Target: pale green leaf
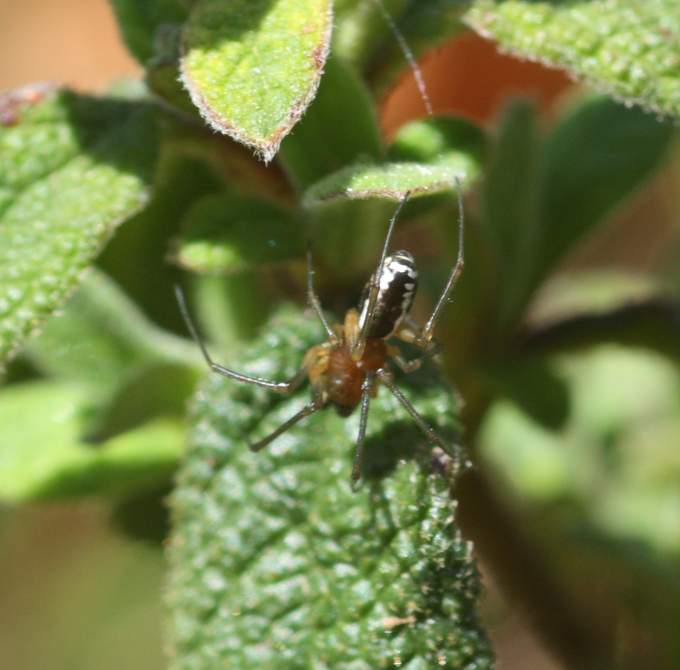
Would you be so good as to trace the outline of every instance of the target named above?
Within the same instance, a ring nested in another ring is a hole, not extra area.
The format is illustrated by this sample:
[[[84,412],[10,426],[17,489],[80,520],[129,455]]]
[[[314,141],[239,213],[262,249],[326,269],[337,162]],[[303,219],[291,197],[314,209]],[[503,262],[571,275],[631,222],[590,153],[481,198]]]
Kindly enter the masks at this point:
[[[574,76],[582,78],[622,100],[639,104],[646,109],[680,117],[680,58],[677,53],[680,40],[680,4],[674,0],[596,0],[573,2],[518,0],[477,0],[465,16],[466,22],[482,34],[498,41],[503,48],[520,56],[569,70]]]
[[[13,115],[11,122],[0,128],[0,360],[7,358],[27,335],[36,329],[68,296],[117,226],[141,207],[146,201],[157,152],[156,127],[152,109],[146,103],[100,99],[42,88],[28,88],[6,95],[0,102],[0,115],[7,119],[10,110]]]
[[[407,192],[412,196],[431,195],[454,190],[457,176],[463,184],[471,183],[479,167],[467,154],[461,152],[455,160],[451,159],[444,164],[426,164],[410,162],[375,165],[354,165],[328,176],[311,186],[305,193],[303,202],[307,207],[337,200],[350,199],[385,198],[399,201]]]
[[[293,3],[285,0],[237,0],[226,3],[221,0],[196,0],[184,32],[185,55],[182,60],[182,77],[194,103],[210,126],[253,148],[267,162],[276,154],[281,141],[299,119],[315,95],[329,48],[332,20],[330,0],[304,0]]]
[[[87,402],[87,392],[75,385],[40,381],[10,386],[0,391],[0,499],[14,501],[63,498],[94,494],[108,494],[123,495],[157,486],[168,479],[176,465],[183,442],[183,428],[179,422],[165,419],[154,421],[102,443],[88,444],[82,440],[83,416],[82,409]]]

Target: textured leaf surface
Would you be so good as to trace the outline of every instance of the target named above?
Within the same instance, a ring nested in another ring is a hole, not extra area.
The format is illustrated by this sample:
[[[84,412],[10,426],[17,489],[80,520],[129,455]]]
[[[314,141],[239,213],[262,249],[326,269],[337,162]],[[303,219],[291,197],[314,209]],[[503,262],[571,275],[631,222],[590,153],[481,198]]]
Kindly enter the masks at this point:
[[[408,191],[412,196],[429,195],[450,191],[455,188],[455,180],[457,176],[464,185],[473,180],[478,167],[465,153],[460,153],[455,161],[453,157],[444,164],[428,164],[409,162],[378,165],[354,165],[330,175],[311,186],[305,193],[303,202],[307,207],[337,200],[350,199],[385,198],[399,201]]]
[[[680,41],[680,5],[674,0],[596,0],[573,2],[537,2],[530,0],[478,0],[466,15],[466,21],[479,32],[496,40],[505,48],[525,57],[561,67],[624,100],[638,103],[648,109],[676,116],[680,116],[680,60],[677,46]]]
[[[171,568],[167,597],[172,619],[173,667],[212,670],[216,668],[323,668],[365,670],[390,667],[478,669],[491,667],[490,651],[474,610],[480,587],[470,548],[457,531],[447,477],[434,464],[432,453],[414,425],[383,388],[370,410],[364,487],[356,494],[350,493],[349,474],[358,416],[342,419],[331,410],[319,412],[256,455],[248,450],[246,442],[269,432],[309,399],[304,391],[287,401],[248,385],[237,385],[221,378],[209,379],[194,404],[190,445],[173,498],[174,530],[169,553]],[[313,319],[295,312],[280,313],[266,334],[238,367],[282,380],[293,373],[306,346],[319,341],[321,333]],[[450,393],[431,374],[412,376],[412,385],[404,389],[427,417],[451,440],[455,424]]]
[[[184,31],[185,55],[182,62],[182,78],[194,102],[208,123],[214,128],[253,148],[267,161],[275,155],[281,141],[304,112],[315,94],[328,51],[332,24],[330,0],[305,0],[293,3],[283,0],[241,0],[225,3],[221,0],[197,0]]]
[[[38,327],[51,312],[63,302],[118,224],[141,207],[145,200],[156,157],[156,130],[152,111],[146,104],[79,96],[69,92],[40,89],[25,89],[0,99],[0,111],[14,113],[11,122],[0,128],[0,362],[13,352],[23,338]]]
[[[301,222],[284,210],[263,200],[235,196],[228,194],[218,194],[201,199],[188,213],[184,223],[185,231],[177,244],[176,259],[179,264],[198,272],[217,274],[235,273],[258,265],[285,260],[303,253],[303,245]]]
[[[81,388],[68,384],[48,382],[34,382],[9,386],[0,392],[0,499],[18,501],[61,498],[92,494],[125,494],[165,482],[176,465],[183,443],[183,426],[178,422],[159,420],[96,445],[84,443],[81,437],[84,420],[81,410],[86,403],[86,392]]]

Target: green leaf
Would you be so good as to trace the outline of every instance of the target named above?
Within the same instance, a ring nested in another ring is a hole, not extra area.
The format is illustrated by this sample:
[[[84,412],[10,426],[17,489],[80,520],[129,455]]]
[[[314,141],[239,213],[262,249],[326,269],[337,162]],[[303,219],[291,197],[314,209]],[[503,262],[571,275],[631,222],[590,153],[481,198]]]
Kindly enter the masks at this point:
[[[479,174],[487,150],[485,133],[474,123],[465,119],[448,116],[439,116],[411,122],[401,127],[393,139],[388,151],[388,158],[393,161],[407,161],[456,166],[460,165],[462,156],[466,156],[469,163],[469,171],[473,174]]]
[[[567,2],[536,2],[532,0],[477,0],[465,16],[467,23],[483,35],[497,40],[503,48],[521,56],[568,69],[573,75],[581,78],[623,100],[640,104],[647,109],[680,117],[680,60],[677,53],[677,45],[680,40],[680,5],[674,0],[622,0]]]
[[[6,95],[0,102],[0,110],[12,109],[15,117],[11,124],[0,128],[0,361],[6,360],[28,334],[37,329],[78,284],[86,267],[92,262],[117,226],[145,203],[156,159],[157,135],[152,108],[145,103],[100,99],[41,88],[28,88]]]
[[[155,327],[107,276],[96,271],[86,279],[66,305],[63,312],[49,321],[42,332],[29,346],[29,354],[33,363],[46,374],[86,385],[91,393],[97,393],[119,383],[133,368],[160,362],[181,363],[190,368],[198,364],[199,360],[190,344]]]
[[[182,77],[194,103],[210,126],[253,148],[267,162],[274,157],[281,141],[299,119],[314,97],[329,48],[332,20],[330,0],[305,0],[294,3],[283,0],[237,0],[227,3],[220,0],[196,0],[184,32],[185,55],[182,61]]]
[[[160,415],[183,416],[185,404],[195,385],[197,370],[203,370],[201,359],[193,344],[156,328],[105,275],[97,273],[89,277],[66,305],[63,313],[50,320],[41,334],[27,347],[31,361],[42,373],[79,385],[87,395],[87,403],[82,407],[83,431],[88,437],[97,439],[132,428]]]
[[[316,98],[293,132],[284,139],[279,156],[283,166],[296,184],[303,189],[321,177],[359,160],[379,160],[382,156],[382,146],[378,124],[373,104],[368,91],[353,69],[337,58],[329,58]]]
[[[202,198],[189,211],[184,222],[184,232],[177,243],[175,259],[182,266],[197,272],[215,274],[233,274],[262,264],[283,261],[302,254],[304,249],[301,222],[284,210],[265,201],[252,197],[241,197],[229,194],[217,194]]]
[[[658,167],[669,145],[673,132],[671,124],[664,123],[638,109],[629,109],[608,99],[599,97],[586,101],[580,105],[560,123],[546,141],[540,167],[540,213],[543,230],[540,253],[535,255],[533,265],[538,277],[542,277],[571,248]]]
[[[214,377],[199,391],[193,410],[191,442],[172,501],[174,527],[169,556],[171,567],[167,599],[171,615],[172,667],[210,670],[220,668],[348,668],[372,670],[397,664],[415,668],[492,668],[491,654],[475,610],[480,588],[469,543],[463,540],[454,522],[455,503],[450,499],[451,479],[434,467],[432,450],[409,418],[384,388],[371,403],[365,469],[366,483],[356,495],[350,491],[349,476],[358,416],[343,419],[331,410],[319,411],[257,455],[248,450],[247,441],[266,434],[309,400],[305,392],[285,400],[259,388]],[[239,367],[281,380],[293,374],[306,346],[320,341],[321,329],[308,316],[289,311],[280,314]],[[423,414],[449,438],[455,425],[450,393],[431,372],[413,376],[405,391]]]
[[[181,222],[189,209],[198,198],[224,189],[224,184],[211,165],[190,140],[184,146],[172,142],[166,143],[158,166],[153,195],[147,206],[120,229],[99,258],[98,263],[135,302],[148,317],[168,330],[183,330],[184,326],[178,310],[172,286],[181,279],[182,274],[178,268],[167,261],[169,241],[179,234]]]
[[[0,442],[0,500],[21,501],[44,499],[56,499],[95,494],[127,495],[133,492],[155,487],[167,480],[177,463],[183,442],[183,429],[178,421],[158,420],[97,445],[87,444],[81,438],[83,419],[80,409],[86,404],[87,392],[74,385],[42,381],[10,386],[0,391],[0,424],[2,431]]]
[[[378,165],[353,165],[328,176],[308,188],[304,195],[303,202],[304,206],[309,207],[338,200],[380,198],[399,200],[408,192],[411,196],[432,195],[453,190],[455,186],[455,180],[458,176],[464,185],[473,181],[478,166],[462,151],[456,160],[449,160],[445,164],[393,163]]]
[[[110,0],[124,40],[129,50],[144,65],[154,56],[159,32],[170,25],[182,23],[186,19],[188,12],[186,0],[145,0],[141,3],[137,0]]]
[[[377,4],[374,0],[334,0],[334,12],[336,25],[333,38],[333,52],[354,65],[361,68],[365,67],[374,53],[389,39],[389,27]],[[382,0],[384,7],[391,17],[396,17],[403,12],[406,0]]]
[[[495,395],[506,397],[536,422],[549,428],[560,428],[568,417],[570,406],[568,390],[564,381],[548,362],[536,356],[532,357],[530,350],[526,356],[513,358],[491,365],[485,369]]]
[[[537,176],[539,153],[539,140],[536,125],[536,113],[533,105],[525,101],[516,101],[506,108],[502,117],[483,187],[483,221],[484,231],[493,251],[493,259],[496,267],[497,303],[495,319],[502,330],[513,324],[524,308],[531,278],[531,266],[540,250],[542,240],[538,213]]]

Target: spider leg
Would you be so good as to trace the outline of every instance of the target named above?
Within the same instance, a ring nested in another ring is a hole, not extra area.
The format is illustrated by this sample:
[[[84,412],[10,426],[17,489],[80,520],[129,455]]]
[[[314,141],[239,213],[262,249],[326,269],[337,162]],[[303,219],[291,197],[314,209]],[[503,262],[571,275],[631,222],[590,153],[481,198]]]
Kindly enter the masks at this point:
[[[433,338],[424,349],[422,354],[414,359],[409,360],[405,358],[397,347],[388,345],[388,352],[390,356],[401,370],[405,373],[411,373],[417,371],[428,357],[432,357],[436,360],[440,352],[440,344]],[[419,329],[417,325],[415,327],[412,323],[405,328],[401,328],[392,336],[398,339],[409,344],[418,345],[418,337],[413,331]]]
[[[307,254],[307,298],[309,303],[315,311],[323,326],[331,342],[335,342],[337,337],[324,315],[322,309],[318,296],[316,294],[313,283],[314,272],[311,248],[308,243]]]
[[[213,372],[238,381],[252,384],[286,395],[292,393],[306,377],[306,371],[304,367],[290,380],[286,382],[277,382],[247,375],[233,371],[213,361],[190,316],[184,295],[180,287],[176,284],[175,292],[181,313],[186,325],[194,340],[200,349],[207,364]]]
[[[389,224],[379,263],[376,270],[371,277],[366,315],[360,326],[359,336],[351,352],[353,360],[359,360],[363,354],[366,341],[366,335],[369,331],[376,307],[379,290],[379,284],[395,224],[403,207],[410,195],[410,191],[407,191],[400,200]]]
[[[323,408],[324,404],[320,400],[315,398],[294,415],[287,420],[266,437],[248,446],[253,451],[258,451],[267,446],[278,437],[304,418]]]
[[[378,378],[383,383],[406,410],[417,425],[431,443],[439,447],[452,458],[456,468],[458,468],[461,462],[461,457],[458,447],[447,444],[424,419],[409,400],[403,394],[394,383],[391,373],[384,368],[377,371]]]
[[[456,176],[456,183],[458,200],[459,222],[459,233],[458,256],[439,299],[438,300],[430,317],[417,338],[417,344],[422,347],[426,347],[431,342],[435,326],[454,286],[457,282],[464,268],[464,211],[460,180]]]
[[[352,469],[350,486],[354,493],[357,489],[357,485],[361,475],[361,469],[363,461],[365,437],[366,433],[371,388],[372,389],[375,376],[375,372],[369,371],[366,376],[362,385],[362,393],[361,400],[359,429]]]

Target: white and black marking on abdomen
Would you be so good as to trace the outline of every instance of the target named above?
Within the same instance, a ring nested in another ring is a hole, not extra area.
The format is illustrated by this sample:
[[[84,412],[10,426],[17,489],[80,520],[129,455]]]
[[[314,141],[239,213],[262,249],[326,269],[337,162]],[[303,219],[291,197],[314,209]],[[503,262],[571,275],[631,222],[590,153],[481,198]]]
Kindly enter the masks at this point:
[[[417,286],[417,274],[413,257],[408,251],[398,251],[386,257],[381,275],[379,279],[379,290],[373,317],[366,337],[386,338],[395,331],[402,319],[408,312],[412,304]],[[360,326],[365,322],[370,282],[365,287],[360,300]]]

